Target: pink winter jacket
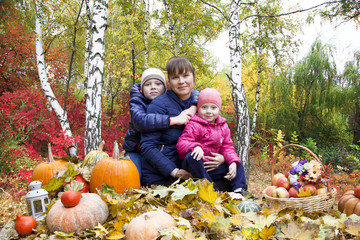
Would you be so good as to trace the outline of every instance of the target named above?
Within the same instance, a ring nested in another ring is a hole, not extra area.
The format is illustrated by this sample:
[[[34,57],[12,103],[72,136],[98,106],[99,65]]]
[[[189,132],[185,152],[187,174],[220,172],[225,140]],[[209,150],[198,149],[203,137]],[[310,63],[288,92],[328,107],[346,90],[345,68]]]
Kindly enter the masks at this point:
[[[231,138],[230,129],[226,123],[226,119],[220,116],[216,119],[215,123],[210,123],[204,119],[200,118],[198,114],[195,114],[186,126],[178,140],[176,147],[179,154],[179,159],[184,159],[187,154],[192,151],[196,146],[200,146],[204,152],[204,156],[212,156],[209,152],[220,153],[225,157],[225,162],[229,165],[235,161],[237,165],[240,164],[240,160],[235,151]],[[210,161],[205,159],[204,161]]]

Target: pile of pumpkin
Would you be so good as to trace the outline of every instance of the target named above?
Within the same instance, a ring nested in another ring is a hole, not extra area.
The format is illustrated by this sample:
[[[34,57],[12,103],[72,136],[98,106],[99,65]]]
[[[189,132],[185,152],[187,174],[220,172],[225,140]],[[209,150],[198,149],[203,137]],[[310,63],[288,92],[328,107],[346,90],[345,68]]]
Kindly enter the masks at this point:
[[[101,188],[103,184],[113,187],[116,192],[120,194],[125,192],[128,188],[140,188],[140,179],[138,171],[133,162],[129,159],[120,158],[119,147],[116,140],[114,144],[113,156],[109,157],[108,153],[102,152],[105,142],[101,141],[99,148],[88,153],[82,162],[79,166],[83,169],[88,169],[89,175],[86,182],[83,175],[79,174],[74,177],[73,181],[64,183],[66,192],[60,193],[61,199],[57,200],[51,207],[46,216],[46,224],[51,232],[59,231],[65,233],[80,232],[87,229],[92,229],[99,223],[104,223],[109,215],[108,208],[106,204],[96,192]],[[68,161],[62,160],[54,160],[50,143],[48,146],[48,161],[40,164],[33,170],[32,181],[41,181],[44,188],[54,176],[63,171],[67,170],[67,165]],[[36,227],[36,220],[29,216],[23,216],[19,215],[16,220],[15,229],[21,237],[31,234],[32,229]],[[82,216],[80,222],[77,216]]]

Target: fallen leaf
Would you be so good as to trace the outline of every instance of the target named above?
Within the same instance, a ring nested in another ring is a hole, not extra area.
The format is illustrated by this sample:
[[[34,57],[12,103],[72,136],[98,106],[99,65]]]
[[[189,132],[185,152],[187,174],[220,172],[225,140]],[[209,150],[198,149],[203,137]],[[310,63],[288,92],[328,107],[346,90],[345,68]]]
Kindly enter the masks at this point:
[[[203,200],[210,203],[214,203],[217,199],[218,197],[218,193],[214,191],[213,186],[213,185],[208,182],[202,181],[199,186],[199,197]]]
[[[307,239],[311,240],[313,235],[314,235],[315,231],[311,229],[307,229],[303,226],[300,227],[297,223],[293,222],[290,222],[287,226],[281,227],[281,230],[284,235],[285,238],[296,240],[303,240]]]

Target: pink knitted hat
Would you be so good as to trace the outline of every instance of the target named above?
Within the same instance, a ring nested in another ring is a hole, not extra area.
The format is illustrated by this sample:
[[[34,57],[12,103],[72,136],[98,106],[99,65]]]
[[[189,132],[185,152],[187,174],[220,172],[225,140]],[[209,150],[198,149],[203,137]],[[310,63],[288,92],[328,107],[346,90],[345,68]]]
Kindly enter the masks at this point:
[[[212,103],[216,104],[219,108],[221,111],[222,102],[221,95],[219,91],[213,88],[206,88],[201,91],[200,92],[198,96],[198,108],[202,106],[203,104],[208,103]]]

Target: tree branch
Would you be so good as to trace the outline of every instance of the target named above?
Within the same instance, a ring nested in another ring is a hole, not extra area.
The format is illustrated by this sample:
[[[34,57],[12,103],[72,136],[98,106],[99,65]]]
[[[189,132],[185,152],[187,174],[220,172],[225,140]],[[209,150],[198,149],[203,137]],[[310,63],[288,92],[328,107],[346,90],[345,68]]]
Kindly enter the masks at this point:
[[[228,17],[227,17],[223,11],[216,6],[209,3],[203,0],[200,0],[200,1],[209,6],[217,10],[226,20],[227,21],[229,21]]]
[[[242,22],[249,18],[254,17],[268,17],[272,18],[285,16],[290,15],[297,13],[304,12],[317,8],[324,5],[337,3],[342,1],[341,0],[337,1],[325,2],[309,8],[297,10],[291,12],[278,14],[274,15],[261,15],[257,14],[248,16],[241,20],[241,22]]]

